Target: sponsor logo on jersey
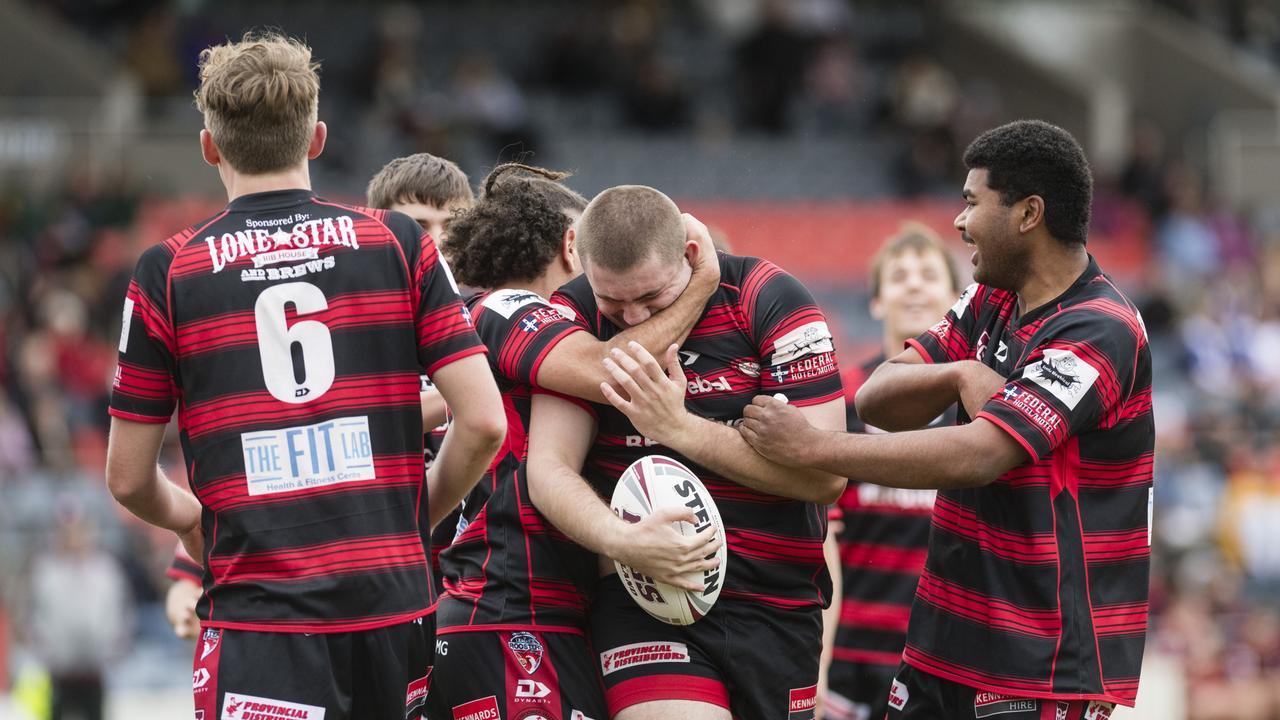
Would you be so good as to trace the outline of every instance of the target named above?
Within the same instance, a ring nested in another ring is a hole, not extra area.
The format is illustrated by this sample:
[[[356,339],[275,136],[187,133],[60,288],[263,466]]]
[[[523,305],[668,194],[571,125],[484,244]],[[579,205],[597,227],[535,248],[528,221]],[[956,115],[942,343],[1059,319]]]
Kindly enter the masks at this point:
[[[507,289],[493,291],[481,302],[482,306],[499,314],[506,319],[510,319],[516,310],[526,305],[533,303],[545,304],[545,300],[535,293],[525,290]]]
[[[322,707],[242,694],[226,693],[224,697],[224,708],[220,720],[323,720],[326,710]]]
[[[408,684],[406,691],[406,716],[425,705],[429,692],[431,676],[431,670],[429,669],[426,675]]]
[[[216,628],[206,628],[202,635],[202,646],[200,659],[203,660],[216,650],[220,642],[221,634],[221,630]]]
[[[804,358],[785,365],[771,368],[770,372],[775,381],[779,383],[784,381],[797,382],[822,377],[836,371],[836,358],[833,352],[824,352],[819,354]]]
[[[625,668],[655,663],[690,663],[690,658],[686,644],[675,642],[654,642],[650,643],[637,643],[622,646],[600,653],[602,673],[607,675]]]
[[[1063,701],[1057,701],[1055,708],[1055,720],[1068,720],[1068,715],[1070,708],[1070,703]]]
[[[306,426],[242,433],[241,440],[249,496],[255,496],[318,488],[344,482],[370,480],[376,477],[368,420],[367,416],[337,418]]]
[[[929,332],[935,336],[940,341],[945,340],[951,328],[951,320],[944,318],[930,328]]]
[[[817,685],[789,690],[788,720],[814,720],[817,701]]]
[[[118,352],[122,354],[126,352],[128,343],[132,317],[135,304],[131,298],[126,297],[124,301],[122,323],[120,340],[118,346]]]
[[[571,713],[569,720],[595,720],[587,716],[579,710],[574,709]]]
[[[814,321],[803,325],[785,334],[774,342],[774,352],[769,364],[773,366],[783,365],[808,355],[833,352],[832,335],[826,322]]]
[[[558,716],[552,714],[550,710],[546,708],[537,708],[527,710],[516,716],[515,720],[559,720]]]
[[[890,691],[888,703],[891,708],[901,711],[909,700],[909,691],[905,685],[895,678],[892,683]]]
[[[501,720],[501,717],[495,695],[487,697],[452,707],[453,720]]]
[[[701,356],[699,352],[680,350],[678,354],[681,360],[681,364],[686,367],[694,364]]]
[[[576,312],[568,306],[557,303],[551,303],[551,307],[559,313],[564,318],[572,322],[576,320]]]
[[[1025,390],[1016,383],[1008,383],[1001,392],[1004,400],[1022,413],[1029,420],[1041,429],[1050,434],[1056,432],[1062,424],[1062,418],[1055,408],[1032,393]]]
[[[761,373],[761,366],[758,362],[750,361],[743,361],[737,364],[738,371],[749,377],[756,378],[760,377]]]
[[[975,718],[985,718],[1003,714],[1033,712],[1039,712],[1039,701],[1035,699],[1024,698],[983,691],[979,691],[975,694],[974,707]]]
[[[730,392],[734,389],[731,383],[727,377],[723,375],[718,376],[712,380],[708,380],[699,375],[693,375],[691,378],[687,378],[687,389],[689,395],[697,395],[715,392]]]
[[[256,281],[271,281],[283,279],[293,279],[335,268],[337,259],[330,255],[323,258],[317,258],[290,266],[243,269],[240,276],[241,282]]]
[[[975,352],[975,360],[982,362],[985,357],[987,348],[990,341],[990,335],[988,331],[983,331],[979,338]]]
[[[930,490],[910,489],[885,487],[866,483],[857,485],[857,501],[859,507],[901,510],[917,510],[930,511],[935,503],[937,490]]]
[[[1042,359],[1025,367],[1024,377],[1033,381],[1048,390],[1070,409],[1074,410],[1080,401],[1097,380],[1100,374],[1098,370],[1080,358],[1070,350],[1051,348],[1044,350]]]
[[[957,319],[961,319],[969,306],[978,289],[978,285],[975,283],[968,286],[963,292],[951,310]]]
[[[1091,701],[1087,707],[1082,720],[1109,720],[1111,714],[1114,709],[1114,704],[1110,703],[1095,701]]]
[[[205,687],[211,679],[211,675],[208,669],[202,667],[195,670],[193,674],[193,690],[199,690]]]
[[[436,654],[442,656],[447,656],[449,652],[449,646],[447,640],[436,639],[435,650]]]
[[[319,247],[337,245],[358,249],[360,245],[353,218],[345,215],[332,218],[306,219],[306,215],[300,213],[290,217],[299,221],[286,230],[280,225],[273,233],[264,227],[255,227],[240,231],[223,233],[220,237],[211,235],[205,238],[214,273],[221,272],[227,265],[247,258],[252,260],[255,268],[282,262],[318,259]],[[278,221],[252,221],[256,224],[273,223]]]
[[[507,640],[507,646],[519,664],[527,674],[533,674],[539,667],[544,654],[544,647],[538,638],[529,632],[516,632]]]
[[[542,682],[530,679],[519,679],[517,683],[514,696],[518,701],[527,701],[540,699],[548,696],[551,692],[550,688]]]

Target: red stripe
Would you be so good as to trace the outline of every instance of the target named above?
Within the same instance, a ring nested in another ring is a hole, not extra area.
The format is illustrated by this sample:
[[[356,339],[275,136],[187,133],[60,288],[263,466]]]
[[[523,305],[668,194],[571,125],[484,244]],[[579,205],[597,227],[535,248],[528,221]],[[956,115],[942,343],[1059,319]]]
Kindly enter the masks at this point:
[[[978,519],[973,510],[958,504],[947,497],[940,495],[935,502],[933,517],[934,526],[978,545],[983,551],[1011,561],[1027,564],[1046,564],[1057,563],[1058,557],[1054,536],[1050,533],[1024,534],[998,528]]]
[[[880,651],[863,650],[843,647],[833,647],[832,652],[832,660],[837,661],[851,663],[879,665],[897,667],[902,659],[902,653],[896,653]]]
[[[665,700],[682,700],[704,703],[728,709],[729,705],[728,691],[720,681],[691,675],[662,674],[631,678],[606,687],[606,700],[611,716],[615,716],[626,708],[642,703]]]
[[[934,575],[926,569],[919,581],[917,592],[917,600],[928,603],[945,613],[989,627],[1006,632],[1046,638],[1060,638],[1061,620],[1057,608],[1033,609],[1020,606],[947,581]]]
[[[957,665],[908,644],[904,651],[903,658],[905,662],[922,671],[978,690],[1043,699],[1078,700],[1097,700],[1133,707],[1137,688],[1137,679],[1104,682],[1104,693],[1097,694],[1053,692],[1050,682],[989,673]]]
[[[823,560],[823,545],[821,539],[806,539],[745,530],[740,528],[726,527],[726,537],[729,548],[735,553],[751,559],[772,562],[784,562],[800,564],[821,564]]]
[[[842,626],[871,628],[905,633],[907,629],[911,606],[886,603],[866,602],[847,597],[842,600],[839,621]]]
[[[927,554],[927,548],[904,547],[862,542],[852,542],[841,546],[840,552],[842,565],[857,569],[867,568],[883,571],[917,575],[923,570]]]

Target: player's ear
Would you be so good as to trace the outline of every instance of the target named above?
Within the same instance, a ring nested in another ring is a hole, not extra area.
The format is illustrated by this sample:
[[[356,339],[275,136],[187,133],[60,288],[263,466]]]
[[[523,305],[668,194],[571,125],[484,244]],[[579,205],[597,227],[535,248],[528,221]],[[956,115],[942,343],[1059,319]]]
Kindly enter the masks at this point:
[[[221,160],[220,152],[213,140],[212,135],[208,129],[202,129],[199,136],[202,158],[208,165],[216,167],[220,164]]]
[[[883,304],[879,298],[872,298],[869,307],[869,311],[872,318],[878,321],[884,321],[885,313]]]
[[[327,125],[322,121],[318,121],[315,126],[311,140],[308,148],[307,159],[313,160],[320,156],[323,151],[327,137]]]
[[[1021,212],[1019,218],[1019,231],[1023,233],[1029,232],[1039,225],[1043,224],[1045,207],[1043,198],[1038,195],[1030,195],[1021,202]]]
[[[560,259],[565,269],[572,274],[576,276],[580,271],[580,263],[577,252],[575,226],[571,224],[566,230],[563,237],[560,255]]]
[[[690,239],[686,238],[684,252],[684,256],[691,267],[697,267],[702,249],[698,242],[694,239]]]

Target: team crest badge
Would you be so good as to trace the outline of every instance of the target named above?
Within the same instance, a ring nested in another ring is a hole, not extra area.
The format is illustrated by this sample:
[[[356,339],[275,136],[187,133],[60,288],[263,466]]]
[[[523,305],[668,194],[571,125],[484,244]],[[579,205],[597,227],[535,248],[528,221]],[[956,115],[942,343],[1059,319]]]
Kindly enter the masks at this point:
[[[203,633],[202,640],[202,647],[200,659],[202,660],[206,658],[216,650],[220,642],[221,630],[214,628],[206,628]]]
[[[540,665],[544,652],[542,643],[532,634],[528,632],[515,632],[506,643],[516,659],[527,674],[533,674]]]

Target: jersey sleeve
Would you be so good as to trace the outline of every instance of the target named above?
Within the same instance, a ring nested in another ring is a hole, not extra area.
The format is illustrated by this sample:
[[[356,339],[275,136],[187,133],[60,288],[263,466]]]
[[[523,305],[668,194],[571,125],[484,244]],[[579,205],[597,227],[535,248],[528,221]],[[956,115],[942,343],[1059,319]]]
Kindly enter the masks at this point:
[[[580,276],[555,292],[550,299],[550,304],[569,321],[590,332],[597,334],[593,322],[595,315],[594,299],[590,294],[590,287],[586,280],[585,276]]]
[[[186,580],[198,585],[202,582],[203,566],[188,555],[180,542],[175,550],[175,554],[169,568],[165,571],[166,576],[174,580]]]
[[[420,246],[415,265],[416,321],[420,363],[425,373],[433,376],[438,368],[469,355],[483,353],[485,349],[472,324],[470,313],[462,302],[457,285],[447,264],[431,237],[425,233],[420,236]]]
[[[967,287],[954,305],[937,324],[916,338],[907,340],[905,346],[915,348],[928,363],[954,362],[973,358],[973,336],[984,293],[983,286],[972,284]]]
[[[488,294],[480,304],[484,310],[477,317],[477,329],[486,346],[491,352],[491,358],[498,374],[515,383],[536,386],[536,378],[541,364],[559,342],[570,335],[585,330],[535,293],[522,290],[501,290]]]
[[[146,251],[138,262],[124,301],[121,334],[118,347],[118,363],[113,383],[109,411],[112,416],[139,422],[166,423],[173,413],[179,396],[177,381],[175,334],[170,322],[167,304],[167,275],[172,256],[166,245],[158,245]]]
[[[791,404],[804,407],[842,398],[843,388],[830,330],[825,317],[806,288],[795,278],[768,262],[761,261],[748,274],[743,289],[744,305],[762,363],[761,393],[784,393]]]
[[[1131,387],[1141,334],[1123,320],[1097,312],[1079,310],[1065,312],[1049,321],[1038,333],[1022,365],[1014,370],[1005,386],[988,401],[977,417],[989,420],[1006,431],[1025,448],[1034,462],[1044,458],[1070,438],[1100,426],[1116,415]]]

